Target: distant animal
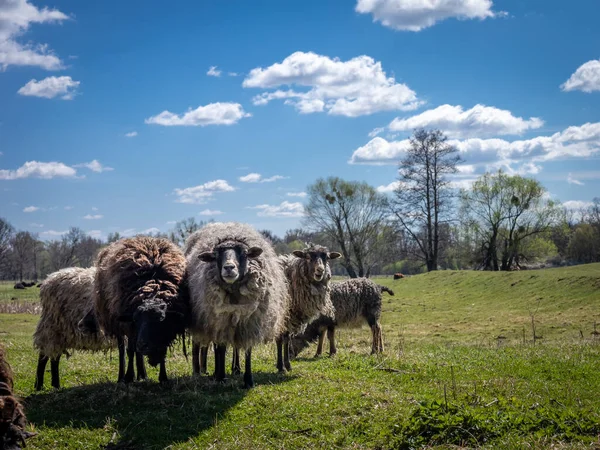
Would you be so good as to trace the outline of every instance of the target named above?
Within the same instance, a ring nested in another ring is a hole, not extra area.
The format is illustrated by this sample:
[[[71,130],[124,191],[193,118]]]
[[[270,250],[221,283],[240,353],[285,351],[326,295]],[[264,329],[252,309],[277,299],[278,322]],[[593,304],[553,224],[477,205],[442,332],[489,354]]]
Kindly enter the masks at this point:
[[[96,271],[95,267],[89,268],[68,268],[60,270],[49,275],[40,290],[40,301],[42,312],[33,337],[34,346],[39,352],[35,389],[39,390],[43,388],[45,368],[49,359],[51,364],[51,385],[56,388],[60,388],[59,373],[59,364],[61,356],[69,350],[97,351],[107,349],[116,346],[116,342],[107,338],[96,328],[95,332],[83,333],[78,325],[82,318],[93,309],[94,278]]]
[[[384,346],[380,321],[382,306],[382,291],[394,296],[394,292],[389,288],[377,284],[366,278],[356,278],[339,282],[331,283],[331,300],[335,309],[335,319],[322,314],[318,319],[309,324],[304,332],[293,339],[292,344],[292,350],[295,356],[318,337],[318,344],[315,357],[321,355],[326,330],[330,346],[330,356],[335,355],[337,351],[335,343],[335,327],[359,327],[365,322],[371,327],[372,335],[372,354],[383,352]]]
[[[37,283],[37,287],[40,288],[41,288],[42,284],[41,282],[39,283]]]
[[[290,338],[296,334],[302,332],[308,323],[323,315],[334,318],[334,308],[331,301],[329,284],[331,277],[331,270],[328,262],[342,256],[337,252],[330,252],[327,247],[315,244],[309,243],[305,249],[295,251],[290,255],[282,255],[278,257],[283,267],[288,283],[288,294],[289,300],[284,329],[277,339],[277,361],[276,365],[279,372],[291,371],[290,356]]]
[[[119,351],[119,366],[118,381],[128,383],[134,381],[134,356],[139,380],[146,377],[142,354],[147,356],[151,366],[160,365],[159,376],[160,383],[168,381],[165,364],[167,349],[178,336],[183,336],[189,313],[189,304],[184,286],[185,280],[185,258],[180,248],[167,239],[144,236],[137,236],[119,240],[109,245],[99,253],[96,263],[96,272],[94,282],[94,315],[101,329],[110,337],[116,338]],[[128,366],[125,373],[125,337],[127,341]],[[93,322],[88,315],[84,322]]]
[[[14,289],[25,289],[25,287],[23,283],[21,282],[14,284]]]
[[[227,344],[246,351],[244,381],[244,387],[249,388],[254,385],[251,363],[251,352],[255,345],[271,341],[280,334],[284,323],[288,290],[284,274],[271,243],[251,226],[241,223],[229,222],[208,224],[191,235],[186,242],[184,253],[187,259],[188,285],[192,312],[193,358],[193,372],[199,373],[206,369],[206,356],[209,343],[215,343],[215,379],[221,382],[225,377],[225,359]]]
[[[404,275],[401,273],[396,273],[393,275],[393,279],[395,280],[404,278]]]
[[[35,286],[36,283],[32,281],[33,282],[22,282],[23,285],[27,288],[27,287],[31,287]]]
[[[36,434],[25,430],[26,424],[26,419],[23,407],[18,398],[13,394],[14,384],[14,376],[11,368],[6,358],[6,352],[3,346],[0,344],[0,449],[5,450],[12,450],[19,449],[26,446],[25,440]]]

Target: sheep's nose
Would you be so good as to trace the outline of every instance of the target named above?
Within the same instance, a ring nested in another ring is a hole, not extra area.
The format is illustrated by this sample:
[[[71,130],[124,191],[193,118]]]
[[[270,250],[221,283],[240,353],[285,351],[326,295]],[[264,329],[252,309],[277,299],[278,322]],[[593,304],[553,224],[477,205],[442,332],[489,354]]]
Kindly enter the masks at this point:
[[[223,268],[228,271],[231,271],[235,269],[235,265],[233,263],[229,262],[228,262],[224,264]]]

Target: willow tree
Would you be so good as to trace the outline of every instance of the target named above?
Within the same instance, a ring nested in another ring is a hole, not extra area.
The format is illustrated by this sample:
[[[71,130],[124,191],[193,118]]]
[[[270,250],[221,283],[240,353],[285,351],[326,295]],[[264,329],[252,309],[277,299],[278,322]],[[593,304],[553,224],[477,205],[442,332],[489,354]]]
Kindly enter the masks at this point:
[[[310,229],[324,233],[337,245],[343,256],[341,263],[351,278],[369,276],[370,270],[375,263],[374,259],[380,245],[386,245],[377,238],[386,217],[388,208],[387,198],[365,182],[346,181],[337,177],[330,177],[326,179],[318,179],[315,183],[308,187],[308,201],[305,207],[305,225]]]

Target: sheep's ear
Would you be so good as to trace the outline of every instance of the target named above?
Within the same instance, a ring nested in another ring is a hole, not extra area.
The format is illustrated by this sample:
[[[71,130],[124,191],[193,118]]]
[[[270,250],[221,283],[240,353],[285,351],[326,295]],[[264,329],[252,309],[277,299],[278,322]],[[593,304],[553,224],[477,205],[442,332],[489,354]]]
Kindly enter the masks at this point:
[[[216,256],[215,252],[202,252],[198,257],[201,261],[206,262],[213,262],[216,260]]]
[[[251,258],[256,258],[260,256],[263,252],[263,249],[259,247],[251,247],[248,251],[247,253],[247,257],[253,259]]]
[[[301,258],[305,258],[306,255],[304,251],[298,250],[296,250],[292,252],[294,256]]]
[[[123,314],[118,317],[118,321],[121,322],[132,322],[133,320],[133,315],[131,314]]]
[[[328,254],[328,258],[331,259],[331,260],[340,258],[342,256],[341,253],[337,252],[331,252],[329,253]]]

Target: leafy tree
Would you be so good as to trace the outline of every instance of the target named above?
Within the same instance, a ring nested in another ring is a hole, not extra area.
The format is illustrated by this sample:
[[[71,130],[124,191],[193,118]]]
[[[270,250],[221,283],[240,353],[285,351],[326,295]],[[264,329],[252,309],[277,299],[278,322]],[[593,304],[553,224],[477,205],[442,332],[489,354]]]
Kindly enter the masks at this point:
[[[451,199],[455,196],[454,190],[450,188],[447,175],[457,172],[457,164],[461,161],[456,148],[448,144],[446,136],[439,130],[416,129],[410,140],[410,146],[399,166],[399,185],[395,192],[395,199],[392,204],[392,209],[399,227],[410,235],[417,247],[416,257],[424,262],[428,271],[437,270],[440,251],[440,226],[450,220]]]
[[[7,276],[7,272],[10,268],[10,259],[11,249],[10,242],[13,237],[14,233],[14,229],[12,225],[7,221],[4,218],[0,218],[0,274],[3,278]]]
[[[588,263],[595,262],[600,260],[600,234],[597,229],[588,223],[584,223],[577,227],[569,243],[568,250],[569,259],[581,263]]]

